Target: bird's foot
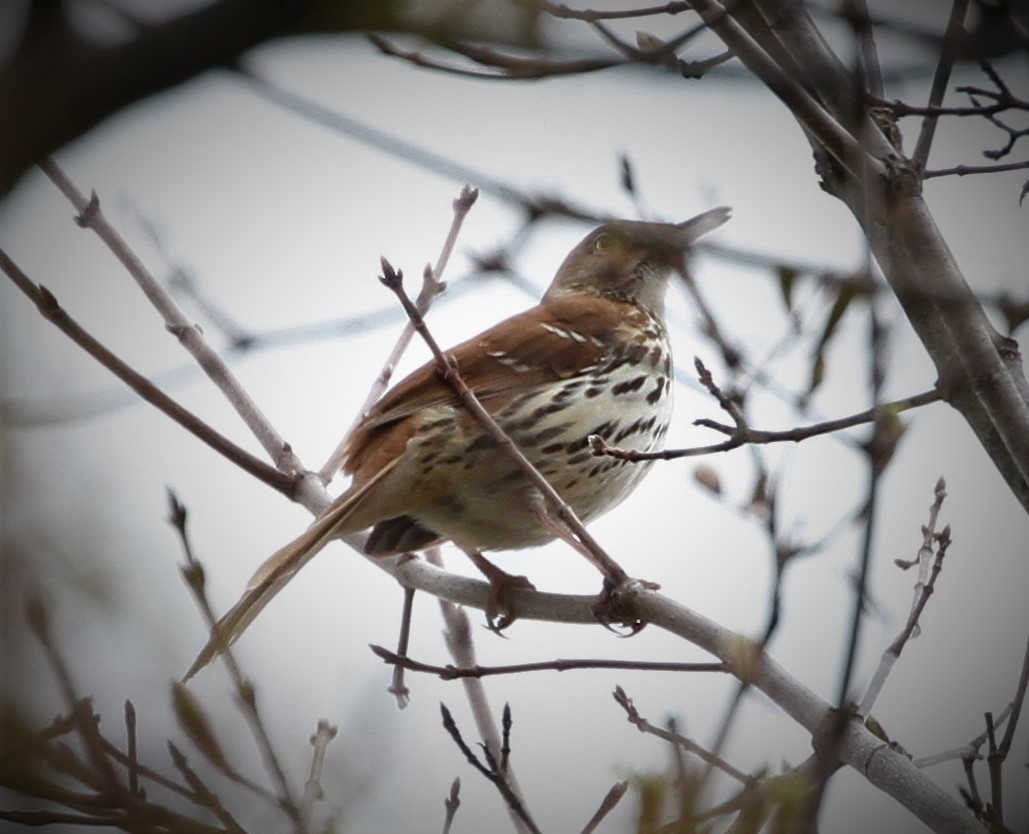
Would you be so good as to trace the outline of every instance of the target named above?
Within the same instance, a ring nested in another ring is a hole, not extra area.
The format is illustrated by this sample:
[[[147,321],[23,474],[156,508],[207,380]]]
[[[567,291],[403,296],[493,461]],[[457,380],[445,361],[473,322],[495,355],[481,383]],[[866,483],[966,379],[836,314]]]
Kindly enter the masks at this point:
[[[536,591],[535,586],[524,576],[508,574],[497,569],[497,574],[489,577],[490,589],[485,611],[487,626],[490,630],[499,635],[518,619],[514,597],[524,591]]]
[[[524,591],[536,591],[535,586],[524,576],[509,574],[496,566],[476,551],[466,551],[469,557],[478,569],[489,581],[490,589],[485,610],[487,627],[496,634],[500,634],[517,620],[517,615],[513,597]]]
[[[616,583],[606,577],[602,590],[591,607],[592,613],[599,623],[609,630],[623,637],[630,637],[640,632],[647,624],[646,620],[637,615],[633,602],[634,592],[640,589],[647,590],[658,590],[660,586],[655,582],[627,577]]]

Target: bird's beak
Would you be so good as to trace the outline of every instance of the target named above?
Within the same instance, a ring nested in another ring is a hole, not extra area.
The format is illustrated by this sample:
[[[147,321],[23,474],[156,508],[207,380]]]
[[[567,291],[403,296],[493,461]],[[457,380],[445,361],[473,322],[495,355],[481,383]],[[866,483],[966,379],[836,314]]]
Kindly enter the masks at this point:
[[[702,237],[725,223],[731,216],[731,208],[719,207],[677,224],[654,222],[641,222],[637,221],[625,225],[631,225],[631,238],[635,246],[655,250],[663,250],[670,255],[677,253],[681,254]]]
[[[705,212],[679,224],[672,226],[676,231],[673,242],[683,249],[686,249],[702,237],[721,226],[731,218],[732,210],[728,207],[722,206]]]

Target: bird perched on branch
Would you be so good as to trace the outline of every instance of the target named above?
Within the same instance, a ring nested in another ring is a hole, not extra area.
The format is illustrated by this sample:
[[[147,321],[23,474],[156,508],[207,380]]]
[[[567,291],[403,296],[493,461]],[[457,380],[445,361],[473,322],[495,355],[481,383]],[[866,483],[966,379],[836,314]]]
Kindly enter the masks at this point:
[[[594,454],[589,439],[594,434],[613,446],[648,451],[660,446],[672,416],[672,357],[664,319],[664,298],[670,274],[682,268],[685,252],[695,241],[730,219],[728,208],[716,208],[679,224],[620,220],[607,223],[590,232],[567,256],[539,304],[492,327],[448,351],[461,378],[496,423],[582,522],[589,522],[623,501],[639,483],[650,464]],[[393,556],[450,540],[467,553],[490,581],[498,601],[508,585],[530,586],[524,578],[510,576],[482,557],[482,551],[528,548],[561,537],[581,550],[583,545],[549,509],[539,490],[430,362],[395,385],[371,408],[346,442],[343,469],[352,483],[304,533],[271,556],[254,575],[240,601],[219,621],[207,646],[187,674],[188,678],[234,641],[271,598],[332,538],[371,529],[363,549],[371,556]]]

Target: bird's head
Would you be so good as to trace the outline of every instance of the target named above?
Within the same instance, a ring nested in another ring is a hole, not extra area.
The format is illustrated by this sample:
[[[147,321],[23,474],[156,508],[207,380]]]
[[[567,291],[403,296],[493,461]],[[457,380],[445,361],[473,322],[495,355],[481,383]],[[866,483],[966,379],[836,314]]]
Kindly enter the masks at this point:
[[[662,315],[667,280],[672,271],[680,267],[686,250],[701,237],[726,222],[731,215],[731,210],[720,206],[679,224],[623,220],[608,222],[589,233],[566,257],[544,297],[544,301],[579,294],[604,297],[640,305],[656,315]]]

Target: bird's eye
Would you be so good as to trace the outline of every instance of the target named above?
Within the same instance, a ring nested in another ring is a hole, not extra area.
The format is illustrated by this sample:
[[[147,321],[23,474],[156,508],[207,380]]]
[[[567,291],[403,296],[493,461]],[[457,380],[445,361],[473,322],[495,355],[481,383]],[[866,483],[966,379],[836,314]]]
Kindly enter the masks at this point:
[[[613,243],[613,239],[611,235],[607,233],[601,233],[596,239],[594,243],[594,251],[597,253],[601,253],[611,250]]]

